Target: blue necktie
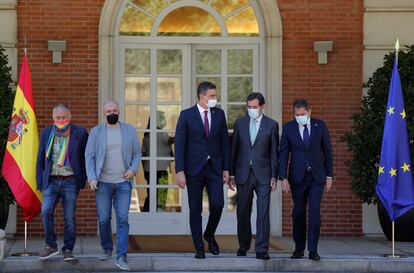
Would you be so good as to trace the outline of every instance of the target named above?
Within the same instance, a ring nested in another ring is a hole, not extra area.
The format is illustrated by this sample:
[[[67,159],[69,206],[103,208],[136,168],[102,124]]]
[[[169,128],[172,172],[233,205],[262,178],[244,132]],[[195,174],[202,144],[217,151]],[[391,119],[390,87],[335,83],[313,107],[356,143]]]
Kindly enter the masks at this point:
[[[252,120],[251,123],[250,132],[251,144],[254,145],[257,134],[257,129],[256,124],[257,120]]]
[[[308,148],[309,142],[309,137],[310,139],[309,132],[309,131],[307,127],[307,123],[305,126],[304,124],[303,136],[303,140],[306,148],[307,146]]]

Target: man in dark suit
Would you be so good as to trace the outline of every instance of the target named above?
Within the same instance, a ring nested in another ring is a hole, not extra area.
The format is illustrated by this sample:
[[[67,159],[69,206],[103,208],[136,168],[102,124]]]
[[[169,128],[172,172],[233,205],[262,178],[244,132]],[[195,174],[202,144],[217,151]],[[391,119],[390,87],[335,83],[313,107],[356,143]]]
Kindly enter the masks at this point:
[[[41,134],[36,167],[36,189],[42,191],[42,220],[45,236],[46,247],[39,253],[39,259],[46,259],[59,253],[56,242],[56,237],[54,223],[54,213],[57,204],[60,198],[62,202],[64,221],[64,245],[62,249],[65,261],[74,259],[72,253],[76,239],[76,228],[75,213],[77,197],[80,189],[83,188],[86,181],[86,174],[84,153],[87,141],[88,135],[85,129],[70,123],[71,115],[70,111],[65,105],[59,104],[54,107],[53,112],[54,124],[42,130]]]
[[[248,111],[248,116],[237,119],[234,126],[234,131],[232,139],[231,160],[231,174],[229,184],[231,188],[237,183],[237,227],[239,244],[239,248],[237,252],[237,256],[246,256],[247,251],[250,247],[252,235],[250,218],[251,216],[253,195],[255,191],[257,197],[256,244],[256,258],[261,259],[270,259],[268,254],[270,227],[269,214],[270,192],[276,190],[276,186],[278,170],[278,152],[279,140],[278,123],[272,119],[264,115],[263,111],[265,104],[265,99],[261,93],[254,92],[249,95],[246,100]]]
[[[198,85],[197,91],[198,101],[196,105],[181,112],[178,121],[176,128],[175,145],[175,155],[177,178],[177,184],[183,190],[187,185],[189,207],[190,209],[190,225],[193,241],[196,251],[195,258],[200,259],[205,259],[204,247],[204,243],[202,239],[202,204],[203,190],[205,186],[208,190],[210,214],[206,229],[204,233],[204,238],[208,244],[209,251],[215,255],[219,255],[219,247],[214,237],[215,232],[219,222],[224,204],[223,182],[228,184],[229,170],[229,138],[226,120],[223,110],[215,107],[217,102],[217,95],[216,86],[210,82],[203,82]]]
[[[333,172],[333,160],[331,144],[327,127],[323,121],[310,117],[311,111],[310,107],[305,99],[299,99],[294,102],[293,107],[295,116],[295,120],[289,122],[283,126],[280,149],[280,163],[279,178],[282,182],[283,191],[287,193],[291,192],[294,204],[292,215],[293,227],[293,236],[295,243],[295,250],[290,258],[296,259],[303,258],[306,241],[306,231],[307,203],[309,203],[308,236],[308,243],[309,259],[316,260],[321,260],[317,252],[317,247],[320,231],[320,206],[325,184],[327,193],[331,188]],[[288,166],[289,164],[289,176],[287,176]]]

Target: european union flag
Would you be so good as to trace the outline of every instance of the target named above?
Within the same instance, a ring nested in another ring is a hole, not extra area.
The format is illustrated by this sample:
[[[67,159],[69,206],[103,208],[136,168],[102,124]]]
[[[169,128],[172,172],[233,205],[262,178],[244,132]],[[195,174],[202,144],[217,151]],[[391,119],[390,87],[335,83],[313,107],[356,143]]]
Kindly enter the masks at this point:
[[[414,207],[414,185],[412,175],[412,169],[410,157],[410,150],[408,134],[406,123],[406,116],[400,78],[396,58],[395,57],[394,64],[388,98],[381,153],[379,170],[378,171],[378,182],[376,188],[377,194],[387,211],[392,222]]]

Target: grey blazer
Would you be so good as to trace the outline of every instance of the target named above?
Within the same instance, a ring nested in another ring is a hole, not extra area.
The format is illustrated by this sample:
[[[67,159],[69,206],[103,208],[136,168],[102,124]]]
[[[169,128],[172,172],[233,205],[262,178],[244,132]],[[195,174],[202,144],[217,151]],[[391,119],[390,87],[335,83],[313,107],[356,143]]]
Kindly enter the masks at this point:
[[[234,126],[234,132],[232,137],[231,164],[230,173],[235,176],[236,183],[243,184],[247,182],[250,168],[250,162],[252,162],[252,168],[255,176],[261,184],[270,183],[271,178],[278,178],[278,166],[279,130],[278,123],[272,119],[264,115],[263,115],[255,142],[252,146],[251,142],[249,126],[250,128],[250,117],[247,116],[237,119]]]
[[[104,162],[106,151],[107,134],[106,123],[104,123],[92,128],[86,145],[85,156],[86,170],[88,181],[97,180],[101,172]],[[141,150],[135,127],[125,123],[120,122],[122,139],[123,155],[125,169],[129,169],[137,173],[138,169],[138,165],[141,158]],[[133,177],[129,182],[133,183]]]

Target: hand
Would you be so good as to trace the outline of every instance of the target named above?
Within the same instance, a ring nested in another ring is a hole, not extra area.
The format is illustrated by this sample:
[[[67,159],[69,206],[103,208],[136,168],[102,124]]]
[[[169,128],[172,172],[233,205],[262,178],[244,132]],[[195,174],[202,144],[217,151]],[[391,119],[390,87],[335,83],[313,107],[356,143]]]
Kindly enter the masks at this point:
[[[326,192],[329,192],[331,190],[332,184],[332,177],[327,177],[326,180]]]
[[[96,191],[98,188],[97,184],[98,184],[97,180],[92,180],[90,181],[89,182],[89,186],[92,191]]]
[[[179,171],[176,175],[177,185],[180,187],[178,188],[184,189],[186,185],[186,178],[184,172],[185,171]]]
[[[229,179],[228,183],[227,183],[230,190],[235,191],[235,181],[234,177],[233,177],[229,178]]]
[[[276,191],[277,187],[277,180],[274,178],[272,178],[270,183],[271,191],[272,192]]]
[[[223,183],[226,184],[228,183],[229,179],[229,171],[223,171]]]
[[[287,180],[286,178],[282,180],[282,188],[283,192],[288,193],[290,193],[290,184],[288,180],[288,178]]]
[[[125,173],[123,177],[128,180],[129,180],[133,177],[135,176],[135,172],[129,169],[125,172]]]

